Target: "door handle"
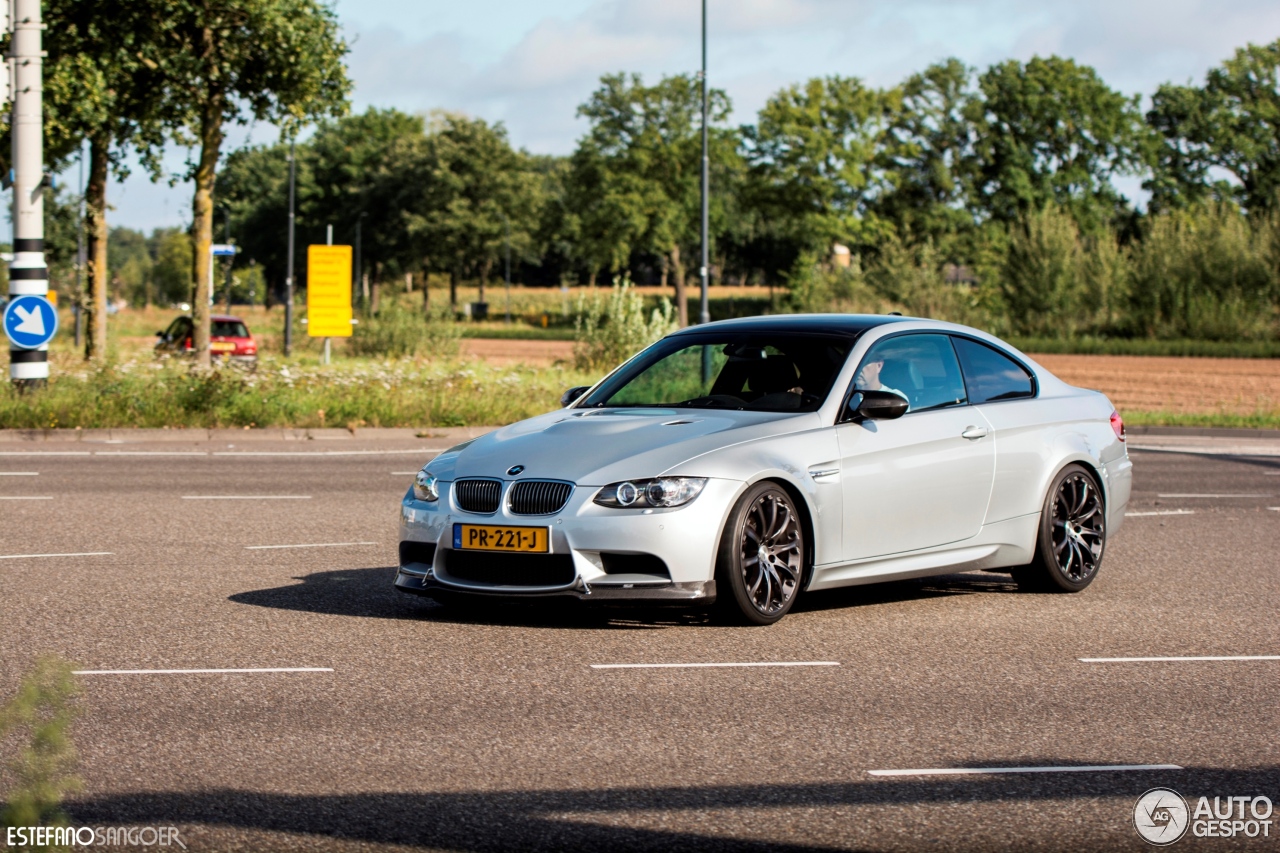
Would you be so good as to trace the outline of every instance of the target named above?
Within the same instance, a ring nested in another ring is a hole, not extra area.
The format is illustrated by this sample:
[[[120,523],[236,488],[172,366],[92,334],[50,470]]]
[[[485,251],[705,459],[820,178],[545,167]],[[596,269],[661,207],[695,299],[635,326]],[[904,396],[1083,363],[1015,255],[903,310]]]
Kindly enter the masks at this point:
[[[975,440],[985,437],[989,431],[985,427],[969,426],[960,434],[964,439]]]

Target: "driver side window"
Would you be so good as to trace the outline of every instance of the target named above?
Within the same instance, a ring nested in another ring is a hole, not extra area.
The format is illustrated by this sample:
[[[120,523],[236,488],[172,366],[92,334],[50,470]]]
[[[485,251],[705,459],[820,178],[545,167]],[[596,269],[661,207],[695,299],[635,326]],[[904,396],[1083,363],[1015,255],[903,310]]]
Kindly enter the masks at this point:
[[[863,359],[855,377],[854,390],[883,390],[898,394],[909,401],[908,413],[965,404],[967,397],[957,358],[948,336],[939,334],[909,334],[894,337],[875,343]]]

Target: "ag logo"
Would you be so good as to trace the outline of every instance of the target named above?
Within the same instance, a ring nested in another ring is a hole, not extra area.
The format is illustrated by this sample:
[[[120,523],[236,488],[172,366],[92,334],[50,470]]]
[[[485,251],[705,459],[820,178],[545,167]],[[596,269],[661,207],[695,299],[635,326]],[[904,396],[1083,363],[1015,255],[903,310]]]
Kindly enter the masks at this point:
[[[508,469],[507,474],[513,476],[517,475],[521,473],[525,470],[525,466],[521,465],[515,465]]]
[[[1189,823],[1189,808],[1184,798],[1174,790],[1166,788],[1153,788],[1142,795],[1134,806],[1133,819],[1134,826],[1143,839],[1156,846],[1165,846],[1177,841],[1186,833]]]

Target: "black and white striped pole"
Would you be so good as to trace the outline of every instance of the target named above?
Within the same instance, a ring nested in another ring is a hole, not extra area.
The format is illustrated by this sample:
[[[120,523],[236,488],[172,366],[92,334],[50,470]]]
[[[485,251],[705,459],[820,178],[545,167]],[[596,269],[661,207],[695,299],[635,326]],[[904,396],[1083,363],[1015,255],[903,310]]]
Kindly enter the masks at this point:
[[[48,299],[48,273],[44,255],[43,191],[44,186],[42,118],[42,30],[40,0],[10,0],[11,55],[8,59],[11,104],[13,206],[12,215],[14,231],[13,259],[9,271],[9,300],[16,305],[18,297],[31,296]],[[41,387],[49,378],[48,343],[24,347],[21,340],[32,341],[32,334],[24,336],[7,327],[10,339],[10,376],[14,384],[27,387]],[[40,329],[36,339],[52,334],[49,321],[50,315],[56,329],[56,314],[41,306],[38,318],[30,307],[16,316],[15,327],[31,332]]]

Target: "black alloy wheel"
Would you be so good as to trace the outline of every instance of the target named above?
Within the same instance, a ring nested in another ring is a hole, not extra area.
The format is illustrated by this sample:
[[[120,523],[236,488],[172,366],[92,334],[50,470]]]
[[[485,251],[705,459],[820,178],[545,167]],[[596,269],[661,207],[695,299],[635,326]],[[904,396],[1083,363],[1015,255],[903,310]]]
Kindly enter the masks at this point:
[[[1078,592],[1090,584],[1099,570],[1106,544],[1106,521],[1103,495],[1094,475],[1080,465],[1072,464],[1063,469],[1055,478],[1046,498],[1042,513],[1035,557],[1030,564],[1015,571],[1014,576],[1021,588],[1043,592]]]
[[[717,586],[722,610],[735,621],[755,625],[769,625],[781,619],[792,608],[802,584],[805,561],[805,541],[800,516],[791,498],[785,490],[773,483],[761,483],[749,490],[737,503],[724,532],[717,561]]]

